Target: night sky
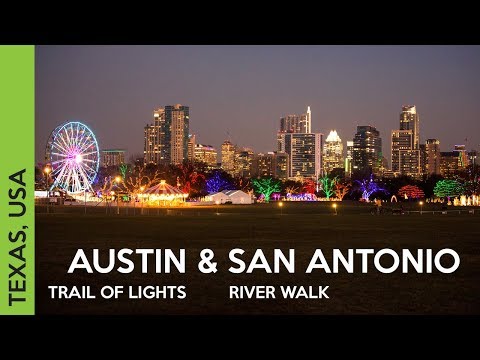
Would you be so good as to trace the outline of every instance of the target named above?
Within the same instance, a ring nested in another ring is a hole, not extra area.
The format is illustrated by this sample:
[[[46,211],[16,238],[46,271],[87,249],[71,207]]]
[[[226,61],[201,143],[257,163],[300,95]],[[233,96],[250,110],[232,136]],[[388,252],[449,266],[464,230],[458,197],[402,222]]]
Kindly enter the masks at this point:
[[[353,138],[357,125],[374,125],[380,131],[385,155],[390,159],[390,132],[399,127],[399,115],[402,105],[415,104],[420,117],[420,133],[422,144],[426,138],[439,138],[441,151],[451,151],[454,144],[464,144],[467,137],[467,149],[478,149],[480,142],[480,46],[36,46],[36,162],[43,162],[46,142],[50,133],[57,125],[68,120],[79,120],[89,125],[96,135],[100,148],[123,148],[127,150],[127,159],[134,154],[143,155],[143,127],[153,120],[153,108],[178,103],[190,106],[190,133],[197,134],[197,143],[210,144],[220,150],[220,144],[228,137],[240,146],[252,147],[256,152],[275,151],[276,133],[281,115],[303,113],[310,104],[312,112],[312,131],[325,133],[325,138],[331,129],[336,129],[344,142]]]

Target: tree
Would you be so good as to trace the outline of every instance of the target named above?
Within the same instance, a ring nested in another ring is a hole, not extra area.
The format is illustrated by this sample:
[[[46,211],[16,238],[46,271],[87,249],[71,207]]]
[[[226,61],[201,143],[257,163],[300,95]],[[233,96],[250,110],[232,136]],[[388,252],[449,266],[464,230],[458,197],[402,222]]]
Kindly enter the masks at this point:
[[[450,197],[455,197],[460,195],[463,193],[463,189],[461,184],[458,181],[454,180],[450,180],[446,179],[448,180],[441,180],[437,182],[433,191],[436,197],[446,197],[450,200]]]
[[[381,185],[375,182],[373,178],[373,174],[371,174],[369,178],[361,180],[355,180],[356,186],[358,190],[362,192],[361,196],[364,201],[368,201],[371,195],[378,192],[381,193],[388,193],[386,189]]]
[[[137,170],[133,171],[132,175],[125,179],[124,185],[129,193],[133,195],[136,195],[146,189],[156,184],[161,180],[161,176],[158,170],[151,174],[147,174],[144,168],[140,168]]]
[[[330,198],[334,193],[335,185],[337,182],[337,177],[331,178],[327,176],[329,175],[324,175],[323,177],[319,178],[319,181],[321,185],[321,189],[324,193],[328,201]]]
[[[239,189],[247,193],[252,189],[252,185],[250,179],[249,179],[245,177],[235,177],[233,180],[234,187],[235,189]]]
[[[198,172],[196,166],[199,164],[189,161],[185,161],[176,167],[177,171],[177,182],[179,182],[181,190],[185,193],[189,194],[192,193],[197,192],[197,193],[201,192],[203,186],[201,186],[205,180],[205,174]]]
[[[126,164],[121,164],[119,167],[119,171],[121,175],[124,180],[126,179],[127,173],[129,169],[128,165]]]
[[[424,198],[425,196],[424,191],[417,186],[415,185],[405,185],[399,189],[398,194],[400,196],[403,198],[405,197],[409,198],[414,199]]]
[[[254,188],[256,192],[263,195],[265,199],[265,202],[269,202],[272,193],[281,191],[280,183],[279,181],[272,178],[263,178],[259,179],[252,179],[252,183]]]
[[[306,193],[314,194],[316,189],[316,183],[311,179],[306,179],[303,184],[302,190]]]
[[[210,194],[219,192],[225,190],[229,190],[233,188],[233,187],[231,183],[224,175],[221,171],[214,171],[211,176],[210,176],[206,182],[206,191]]]
[[[350,190],[351,189],[351,185],[349,184],[343,184],[339,182],[338,181],[335,185],[335,194],[336,198],[341,200],[342,201],[345,196]]]
[[[480,178],[475,175],[474,178],[465,182],[463,187],[465,191],[465,194],[470,196],[471,195],[478,195],[480,192]]]

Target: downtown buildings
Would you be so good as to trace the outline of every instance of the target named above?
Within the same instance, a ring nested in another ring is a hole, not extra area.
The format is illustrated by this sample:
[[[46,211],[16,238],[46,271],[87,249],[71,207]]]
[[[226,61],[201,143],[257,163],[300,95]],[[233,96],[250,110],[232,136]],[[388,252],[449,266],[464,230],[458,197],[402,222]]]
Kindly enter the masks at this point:
[[[301,115],[289,115],[280,119],[280,128],[277,134],[277,149],[279,153],[284,153],[288,155],[288,177],[300,179],[307,178],[312,178],[316,179],[321,175],[322,171],[323,133],[311,133],[311,112],[310,107],[307,107],[307,112]]]
[[[153,114],[154,118],[154,122],[145,126],[144,131],[144,164],[154,163],[155,164],[179,164],[188,159],[189,155],[189,107],[178,104],[170,105],[154,110]]]

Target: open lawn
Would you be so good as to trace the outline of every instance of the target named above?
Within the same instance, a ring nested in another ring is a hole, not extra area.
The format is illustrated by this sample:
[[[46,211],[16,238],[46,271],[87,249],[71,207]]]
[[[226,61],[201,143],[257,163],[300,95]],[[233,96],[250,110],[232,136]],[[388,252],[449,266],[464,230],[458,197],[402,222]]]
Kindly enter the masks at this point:
[[[339,203],[336,217],[331,203],[288,203],[281,209],[276,203],[245,206],[219,206],[166,209],[144,209],[144,216],[140,215],[140,209],[122,208],[120,216],[115,214],[117,208],[89,207],[85,216],[83,206],[51,206],[49,215],[44,207],[36,207],[36,222],[37,314],[331,314],[480,314],[480,208],[473,214],[455,211],[446,215],[440,215],[441,205],[427,204],[422,207],[424,211],[437,210],[437,213],[411,213],[407,215],[370,215],[372,205],[346,202]],[[315,270],[310,274],[304,273],[316,248],[321,248],[329,261],[333,249],[390,248],[400,252],[402,248],[415,249],[433,248],[434,253],[442,248],[453,248],[460,256],[461,262],[458,270],[451,274],[443,274],[435,270],[430,274],[411,272],[403,274],[400,269],[391,274],[382,274],[375,269],[370,258],[368,274],[361,273],[361,261],[355,262],[355,272],[349,275],[342,267],[338,274],[327,274],[322,270]],[[138,260],[134,273],[87,274],[83,270],[67,275],[67,270],[78,248],[82,248],[90,255],[93,248],[103,249],[101,263],[106,264],[106,249],[137,248],[186,248],[186,273],[156,274],[151,262],[148,274],[142,274]],[[87,300],[51,300],[47,285],[92,285],[93,293],[97,294],[103,285],[186,285],[186,299],[152,299],[132,300],[124,296],[116,300],[93,299]],[[273,266],[272,248],[295,249],[295,274],[290,274],[282,267],[280,274],[267,274],[262,270],[256,270],[251,274],[230,274],[227,269],[232,265],[228,258],[228,252],[235,247],[245,249],[243,258],[248,263],[255,249],[261,248]],[[327,299],[284,299],[278,290],[276,299],[229,299],[229,285],[282,285],[329,286]],[[213,249],[218,266],[218,273],[203,274],[198,271],[199,252],[205,248]],[[418,202],[402,204],[404,210],[419,210]]]

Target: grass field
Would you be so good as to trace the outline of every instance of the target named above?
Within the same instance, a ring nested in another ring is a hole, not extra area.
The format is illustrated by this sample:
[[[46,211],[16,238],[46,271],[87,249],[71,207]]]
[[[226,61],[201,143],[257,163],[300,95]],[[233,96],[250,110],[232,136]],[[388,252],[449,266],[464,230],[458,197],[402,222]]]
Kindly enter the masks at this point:
[[[336,217],[330,203],[286,203],[281,210],[275,203],[246,206],[218,206],[206,207],[168,209],[145,209],[143,217],[137,210],[122,208],[120,216],[115,214],[116,208],[89,207],[85,215],[83,206],[52,206],[48,215],[45,207],[36,207],[36,224],[37,313],[42,314],[327,314],[480,314],[480,209],[474,214],[453,212],[446,215],[426,213],[412,213],[408,215],[370,215],[372,205],[344,202],[339,204]],[[459,269],[450,275],[435,271],[431,274],[403,273],[399,270],[391,274],[383,274],[376,271],[370,260],[369,273],[363,274],[360,270],[360,262],[355,262],[355,273],[325,274],[321,269],[305,275],[308,263],[316,248],[321,248],[328,260],[334,247],[344,250],[351,248],[391,248],[395,250],[432,248],[435,252],[446,247],[454,249],[460,255],[461,263]],[[83,272],[66,274],[77,248],[90,249],[153,248],[186,249],[186,273],[155,274],[150,263],[150,273],[141,274],[138,262],[134,273],[87,274]],[[47,285],[91,285],[95,294],[103,285],[186,285],[186,299],[133,300],[123,297],[117,300],[106,300],[99,298],[92,300],[51,300]],[[255,249],[261,248],[270,261],[272,249],[296,249],[295,273],[266,274],[262,269],[249,274],[230,274],[227,269],[233,264],[228,260],[228,251],[237,247],[246,250],[244,260],[248,263]],[[297,285],[328,286],[329,299],[256,299],[229,299],[229,285]],[[198,271],[199,252],[205,248],[214,249],[219,272],[213,274],[203,274]],[[428,204],[422,207],[424,211],[440,210],[440,205]],[[419,210],[417,203],[403,204],[404,210]]]

